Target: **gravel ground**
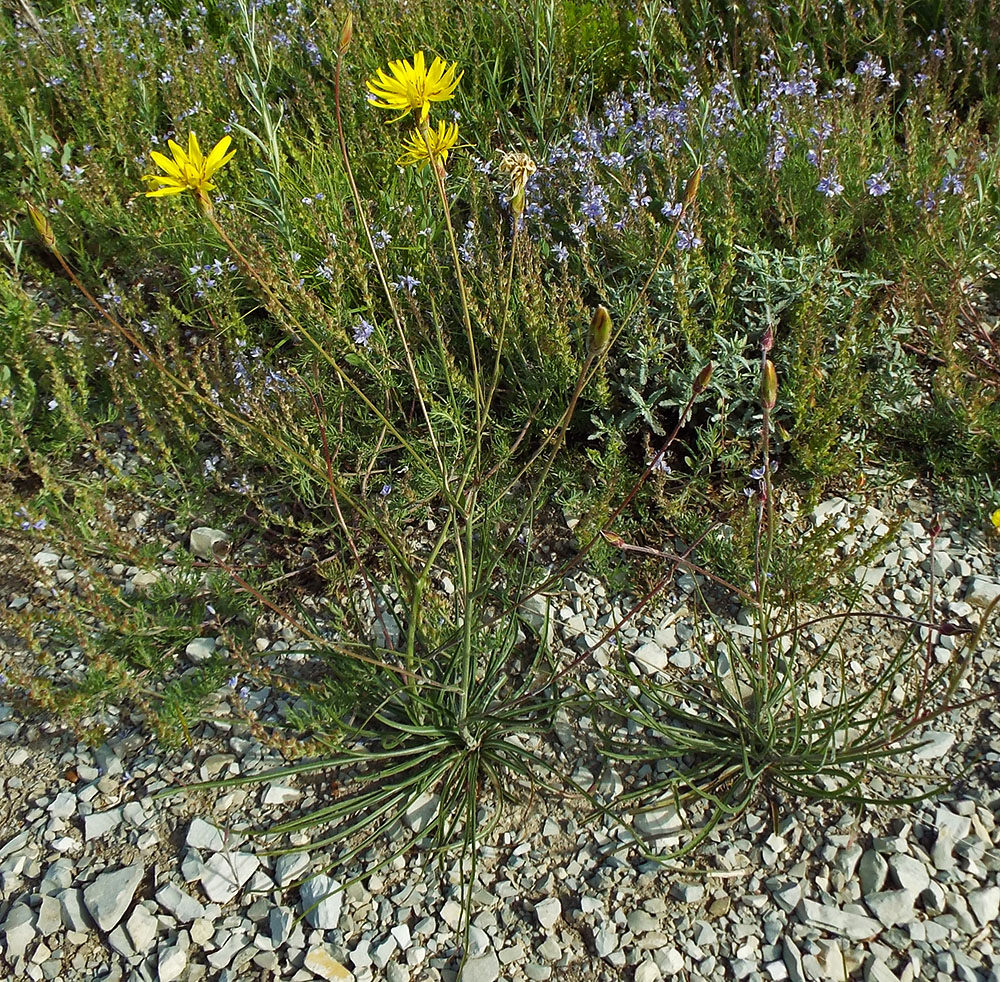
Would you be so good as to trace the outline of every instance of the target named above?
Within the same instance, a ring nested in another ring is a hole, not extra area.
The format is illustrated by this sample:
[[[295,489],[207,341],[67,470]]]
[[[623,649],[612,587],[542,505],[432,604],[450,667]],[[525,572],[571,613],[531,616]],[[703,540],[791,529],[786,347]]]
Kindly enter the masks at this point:
[[[634,847],[633,830],[608,819],[586,822],[583,797],[539,795],[528,798],[483,847],[475,881],[469,950],[461,982],[504,980],[835,980],[842,979],[1000,982],[1000,709],[988,700],[956,709],[919,735],[919,747],[900,762],[909,777],[876,776],[868,787],[872,792],[921,790],[934,773],[949,789],[908,807],[859,809],[790,803],[774,812],[764,802],[713,833],[698,850],[674,864],[649,861]],[[0,705],[0,960],[7,977],[71,981],[170,980],[452,980],[459,977],[461,863],[439,865],[415,850],[322,901],[301,921],[298,916],[337,884],[326,879],[299,881],[331,860],[304,835],[290,843],[302,851],[278,858],[259,855],[246,830],[338,793],[334,787],[285,779],[254,787],[153,799],[158,790],[199,779],[246,774],[281,762],[230,709],[234,699],[263,718],[278,710],[269,691],[238,694],[224,687],[212,722],[199,728],[194,748],[171,752],[154,745],[136,720],[122,718],[105,744],[91,749],[51,723],[20,719],[10,705]],[[929,505],[911,482],[878,505],[836,497],[818,506],[813,522],[858,523],[847,544],[861,549],[903,518],[897,534],[851,577],[869,608],[908,616],[922,611],[932,565],[942,617],[973,627],[1000,586],[997,546],[979,531],[945,526],[929,557]],[[686,600],[693,583],[680,576],[676,590],[622,633],[637,673],[701,671]],[[551,601],[556,645],[579,652],[625,602],[580,573]],[[545,746],[577,780],[611,796],[623,776],[595,765],[587,734],[568,721],[559,724]],[[12,579],[0,584],[12,611],[27,610],[52,588],[70,588],[73,571],[60,555],[43,550],[34,556],[36,583],[29,591]],[[983,640],[958,695],[962,700],[1000,687],[995,625]],[[861,675],[892,649],[893,632],[870,629],[870,622],[849,636]],[[643,831],[659,846],[678,842],[674,814],[666,809],[644,819]],[[290,640],[277,635],[259,646],[263,658],[289,658]],[[943,637],[933,652],[940,665],[955,656],[955,638]],[[747,635],[745,619],[736,609],[721,630]],[[597,652],[591,681],[599,685],[610,656]],[[185,657],[196,662],[208,643],[193,638]],[[0,650],[0,667],[20,656],[10,643]],[[418,807],[405,820],[417,832],[426,816]],[[357,873],[378,865],[379,853],[364,856]],[[820,701],[830,680],[815,679]]]

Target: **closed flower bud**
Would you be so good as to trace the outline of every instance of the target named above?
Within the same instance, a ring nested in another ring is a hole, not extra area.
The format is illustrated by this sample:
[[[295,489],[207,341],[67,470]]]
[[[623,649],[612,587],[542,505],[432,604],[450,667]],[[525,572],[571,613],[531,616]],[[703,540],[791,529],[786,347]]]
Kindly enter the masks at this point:
[[[602,530],[602,535],[604,539],[617,548],[623,548],[625,544],[624,539],[619,535],[613,532],[606,530]]]
[[[767,359],[764,363],[761,381],[761,401],[763,408],[770,410],[776,406],[778,386],[775,368],[773,362]]]
[[[56,246],[56,242],[55,235],[48,217],[30,202],[27,207],[32,221],[38,233],[46,247],[51,250],[55,250]]]
[[[214,217],[214,207],[212,202],[206,191],[201,188],[197,188],[194,193],[199,210],[203,217],[210,219]]]
[[[602,305],[598,305],[593,315],[590,326],[588,340],[588,355],[596,355],[602,353],[610,345],[612,325],[611,317],[607,309]]]
[[[525,209],[526,200],[524,190],[515,190],[510,202],[513,215],[518,218],[522,215]]]
[[[689,179],[685,188],[683,203],[684,210],[686,210],[693,202],[697,193],[703,171],[702,165],[699,165]]]
[[[337,52],[341,55],[345,54],[353,37],[353,14],[349,11],[342,29],[340,40]]]
[[[703,393],[710,383],[713,373],[713,363],[709,362],[700,370],[693,383],[693,394],[697,395]]]

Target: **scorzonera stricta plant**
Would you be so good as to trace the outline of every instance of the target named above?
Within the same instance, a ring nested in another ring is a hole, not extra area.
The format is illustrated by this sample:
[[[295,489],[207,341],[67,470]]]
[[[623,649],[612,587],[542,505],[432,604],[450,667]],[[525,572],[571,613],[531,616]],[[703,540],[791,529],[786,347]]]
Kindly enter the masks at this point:
[[[535,740],[548,728],[560,697],[553,681],[561,668],[545,643],[545,630],[526,631],[517,615],[520,601],[540,586],[531,548],[555,460],[563,448],[580,399],[601,368],[613,338],[612,317],[603,305],[580,321],[578,374],[561,410],[536,406],[513,432],[504,417],[518,390],[526,353],[519,348],[514,277],[525,186],[535,166],[524,151],[505,153],[500,170],[510,178],[506,289],[502,310],[485,308],[477,294],[483,284],[468,281],[452,219],[449,170],[460,150],[458,124],[432,118],[434,108],[456,96],[462,75],[457,66],[419,52],[378,72],[367,83],[372,108],[392,111],[404,130],[396,164],[422,177],[410,189],[435,201],[452,267],[453,292],[417,314],[387,268],[369,221],[342,121],[342,64],[353,31],[350,18],[344,29],[334,83],[338,144],[361,240],[367,241],[370,279],[360,291],[372,297],[356,347],[342,353],[316,337],[237,244],[210,198],[215,174],[232,156],[226,136],[204,157],[192,132],[187,151],[171,141],[172,158],[153,152],[161,174],[147,176],[149,198],[192,193],[201,214],[255,287],[275,324],[296,344],[311,347],[316,368],[359,401],[421,487],[408,506],[409,522],[388,521],[384,507],[335,466],[338,452],[316,381],[297,375],[316,417],[318,446],[284,449],[309,465],[325,484],[352,583],[359,583],[370,623],[359,617],[353,637],[329,642],[286,609],[281,615],[312,641],[309,653],[314,659],[356,658],[367,668],[363,702],[345,719],[335,753],[261,774],[204,785],[217,787],[327,771],[350,776],[343,796],[261,831],[269,838],[324,826],[313,847],[336,846],[336,867],[342,871],[386,834],[394,836],[387,862],[422,839],[441,852],[457,845],[473,868],[463,883],[472,890],[477,841],[497,825],[517,788],[555,780]],[[394,350],[409,400],[378,400],[375,395],[384,378],[379,349],[370,342],[375,331]],[[240,585],[277,609],[242,573],[237,556],[217,560]],[[427,533],[413,533],[417,515]],[[417,808],[426,818],[407,822]]]

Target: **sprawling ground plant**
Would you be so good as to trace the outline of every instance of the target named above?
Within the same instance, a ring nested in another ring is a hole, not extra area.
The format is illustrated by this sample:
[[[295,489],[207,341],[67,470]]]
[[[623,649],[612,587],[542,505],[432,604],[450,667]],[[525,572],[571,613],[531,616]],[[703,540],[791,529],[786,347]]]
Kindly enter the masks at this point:
[[[761,461],[746,492],[755,506],[757,528],[752,589],[747,593],[709,573],[706,585],[735,595],[746,613],[747,634],[738,634],[715,613],[699,583],[695,589],[697,663],[690,668],[648,678],[628,659],[615,674],[615,696],[604,701],[600,718],[604,753],[609,760],[627,763],[625,786],[613,801],[594,799],[599,812],[623,816],[631,825],[640,848],[653,856],[676,859],[694,849],[722,823],[736,819],[764,797],[775,810],[779,800],[822,800],[858,805],[906,802],[906,794],[886,786],[885,777],[894,772],[913,797],[925,797],[952,783],[936,779],[907,759],[939,717],[994,695],[973,695],[961,686],[998,601],[986,611],[977,629],[961,627],[937,617],[932,574],[925,621],[880,610],[806,614],[804,606],[780,595],[771,569],[777,517],[770,442],[772,414],[778,404],[777,374],[770,358],[773,337],[765,332],[758,369],[761,416]],[[864,640],[874,628],[883,636],[894,634],[895,650],[888,656],[867,657]],[[943,636],[961,636],[953,657],[940,665],[934,650]],[[939,530],[932,529],[931,560]],[[634,548],[619,538],[615,544],[627,551]]]

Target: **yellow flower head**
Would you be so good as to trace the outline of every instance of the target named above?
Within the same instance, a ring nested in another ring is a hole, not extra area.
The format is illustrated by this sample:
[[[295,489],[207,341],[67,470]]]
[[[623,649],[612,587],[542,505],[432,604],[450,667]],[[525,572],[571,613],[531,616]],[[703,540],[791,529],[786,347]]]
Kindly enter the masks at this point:
[[[398,120],[412,111],[420,110],[420,122],[427,121],[431,102],[446,101],[452,97],[464,72],[456,76],[457,62],[450,66],[438,56],[427,70],[423,52],[416,52],[413,57],[412,65],[404,60],[389,62],[390,76],[380,69],[367,83],[368,90],[375,98],[370,102],[374,107],[399,112]]]
[[[216,185],[211,182],[211,177],[234,156],[236,151],[226,152],[231,142],[230,136],[225,135],[205,158],[202,154],[195,133],[190,132],[187,153],[173,140],[167,141],[174,160],[153,150],[150,155],[154,163],[166,173],[145,175],[141,178],[150,184],[151,189],[146,192],[147,197],[163,196],[177,194],[191,189],[200,200],[207,200],[206,192],[215,189]]]
[[[1000,507],[991,513],[991,521],[996,531],[1000,534]]]
[[[447,160],[448,153],[455,147],[458,137],[458,124],[440,121],[436,130],[426,127],[426,134],[417,128],[408,136],[403,145],[404,152],[395,163],[400,166],[419,165],[421,170],[432,160],[443,167]]]

